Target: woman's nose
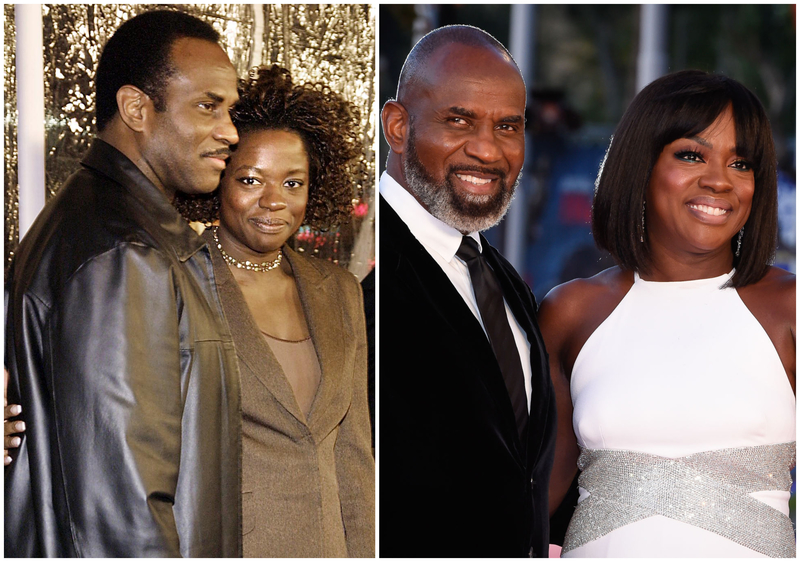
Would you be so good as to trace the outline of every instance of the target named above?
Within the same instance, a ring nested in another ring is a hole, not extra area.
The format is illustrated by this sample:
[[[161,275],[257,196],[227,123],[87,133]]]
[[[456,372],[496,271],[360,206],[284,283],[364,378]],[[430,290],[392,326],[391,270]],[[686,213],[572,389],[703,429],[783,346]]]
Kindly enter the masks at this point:
[[[283,197],[282,190],[268,188],[264,190],[258,204],[263,208],[273,210],[279,210],[285,208],[287,205],[285,198]]]

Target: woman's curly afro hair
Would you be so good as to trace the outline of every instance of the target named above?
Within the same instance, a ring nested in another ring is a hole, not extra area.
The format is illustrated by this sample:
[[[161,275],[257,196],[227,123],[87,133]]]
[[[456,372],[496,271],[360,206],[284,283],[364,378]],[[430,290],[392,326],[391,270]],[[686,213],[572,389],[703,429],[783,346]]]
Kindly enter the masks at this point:
[[[340,95],[321,83],[294,85],[289,71],[276,65],[252,68],[249,78],[239,80],[239,100],[231,112],[231,117],[241,139],[249,133],[264,130],[283,130],[297,133],[302,138],[309,161],[309,195],[304,223],[317,230],[327,230],[350,220],[354,188],[353,184],[355,160],[361,153],[359,111]],[[183,216],[190,221],[212,222],[219,217],[219,188],[211,194],[204,196],[193,196],[177,193],[174,204]]]

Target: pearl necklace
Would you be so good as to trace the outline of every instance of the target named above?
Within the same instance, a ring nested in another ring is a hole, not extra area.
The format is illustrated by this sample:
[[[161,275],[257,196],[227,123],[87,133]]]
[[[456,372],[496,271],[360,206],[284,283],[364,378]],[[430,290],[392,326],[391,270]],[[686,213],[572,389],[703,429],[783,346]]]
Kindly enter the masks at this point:
[[[240,269],[244,269],[259,272],[264,272],[269,271],[278,267],[282,260],[282,252],[279,248],[277,257],[272,262],[264,262],[260,264],[253,263],[249,261],[241,262],[226,253],[221,244],[218,237],[218,227],[213,228],[214,239],[216,244],[224,259],[227,263]]]

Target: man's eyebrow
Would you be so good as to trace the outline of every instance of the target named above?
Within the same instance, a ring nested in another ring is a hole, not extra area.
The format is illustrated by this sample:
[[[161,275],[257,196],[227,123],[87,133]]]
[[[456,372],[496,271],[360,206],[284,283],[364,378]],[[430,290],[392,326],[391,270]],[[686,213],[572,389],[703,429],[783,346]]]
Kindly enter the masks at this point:
[[[453,106],[448,109],[450,113],[470,118],[474,118],[478,115],[475,112],[459,106]]]
[[[478,113],[460,106],[451,106],[448,110],[449,113],[469,118],[476,118]],[[498,122],[503,123],[508,123],[512,124],[516,123],[520,123],[524,121],[524,117],[521,115],[511,115],[499,119]]]
[[[208,91],[204,93],[204,95],[213,101],[217,103],[221,103],[224,101],[224,97],[217,94],[213,92]]]

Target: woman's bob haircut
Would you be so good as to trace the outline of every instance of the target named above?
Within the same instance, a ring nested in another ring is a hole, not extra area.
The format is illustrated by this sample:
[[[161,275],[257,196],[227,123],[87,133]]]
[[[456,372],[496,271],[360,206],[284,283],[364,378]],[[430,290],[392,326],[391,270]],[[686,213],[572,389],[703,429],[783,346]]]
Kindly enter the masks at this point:
[[[762,105],[753,93],[734,79],[695,70],[686,70],[661,77],[647,86],[636,96],[623,116],[613,136],[597,177],[592,212],[592,226],[594,239],[599,247],[610,252],[621,268],[647,274],[652,265],[652,258],[642,218],[651,172],[664,146],[680,138],[690,138],[707,129],[728,106],[732,107],[736,132],[737,154],[751,163],[754,173],[755,187],[750,214],[744,228],[740,256],[735,257],[738,235],[731,240],[736,272],[729,284],[736,288],[757,282],[765,275],[773,259],[777,241],[777,164],[770,125]]]

